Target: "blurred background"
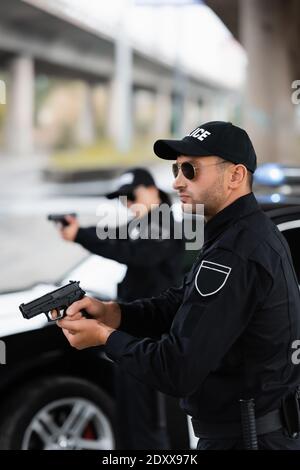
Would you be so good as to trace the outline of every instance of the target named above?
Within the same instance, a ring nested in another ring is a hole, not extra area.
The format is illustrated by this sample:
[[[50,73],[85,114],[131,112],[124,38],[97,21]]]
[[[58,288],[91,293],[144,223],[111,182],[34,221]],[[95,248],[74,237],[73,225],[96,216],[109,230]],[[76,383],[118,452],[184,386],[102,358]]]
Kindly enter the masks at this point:
[[[300,107],[297,103],[297,80],[300,76],[299,65],[299,39],[300,5],[297,0],[216,0],[199,1],[109,0],[0,0],[0,291],[16,289],[45,280],[54,282],[87,254],[81,247],[63,242],[56,233],[55,227],[46,220],[47,213],[77,212],[83,225],[97,222],[97,209],[104,201],[103,195],[114,188],[117,176],[128,166],[144,166],[151,169],[159,187],[171,192],[172,177],[169,164],[158,160],[152,152],[153,141],[158,138],[172,136],[182,137],[203,122],[211,120],[228,120],[247,129],[254,143],[260,164],[264,164],[261,182],[272,202],[278,202],[283,197],[294,196],[294,202],[298,201],[297,185],[300,174],[297,170],[300,144]],[[286,168],[296,184],[292,187],[281,173]],[[273,185],[272,191],[267,187],[270,180]]]
[[[152,145],[157,138],[183,137],[204,122],[212,120],[227,120],[245,128],[253,141],[259,161],[254,190],[263,208],[276,208],[275,224],[287,234],[299,280],[300,274],[299,234],[300,230],[300,76],[299,61],[300,1],[294,0],[0,0],[0,344],[0,449],[115,449],[118,432],[114,416],[115,408],[114,365],[99,347],[78,351],[70,347],[57,327],[44,328],[46,321],[43,314],[28,321],[21,316],[18,306],[43,295],[72,280],[77,280],[88,293],[103,299],[117,298],[117,284],[124,277],[126,266],[109,259],[90,254],[78,244],[63,241],[53,223],[46,219],[50,213],[77,213],[81,226],[96,225],[104,211],[109,214],[111,224],[116,225],[128,216],[126,209],[105,198],[105,194],[116,189],[119,175],[126,169],[135,166],[143,166],[151,171],[159,188],[168,192],[175,206],[174,215],[180,220],[181,210],[172,188],[171,164],[155,157]],[[172,449],[195,448],[196,442],[186,417],[179,413],[177,401],[170,398],[167,402],[166,421]]]

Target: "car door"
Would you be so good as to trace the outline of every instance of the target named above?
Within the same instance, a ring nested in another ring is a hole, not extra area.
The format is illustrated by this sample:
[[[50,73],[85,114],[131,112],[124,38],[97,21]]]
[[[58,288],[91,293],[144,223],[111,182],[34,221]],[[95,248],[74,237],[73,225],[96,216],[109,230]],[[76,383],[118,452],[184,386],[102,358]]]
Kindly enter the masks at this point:
[[[300,285],[300,206],[295,206],[291,207],[288,207],[270,210],[265,212],[273,221],[281,232],[285,237],[289,245],[291,253],[294,266],[298,280]]]

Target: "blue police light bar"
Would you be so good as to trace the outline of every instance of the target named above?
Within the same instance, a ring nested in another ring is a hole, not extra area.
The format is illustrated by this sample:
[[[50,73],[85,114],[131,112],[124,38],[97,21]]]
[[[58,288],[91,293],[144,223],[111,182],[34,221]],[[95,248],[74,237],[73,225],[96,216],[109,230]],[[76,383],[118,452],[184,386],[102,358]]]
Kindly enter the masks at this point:
[[[181,6],[190,5],[194,4],[194,5],[198,4],[199,5],[204,3],[204,0],[135,0],[135,5],[138,6]]]
[[[254,179],[255,183],[263,185],[272,186],[277,186],[284,183],[285,179],[285,175],[284,170],[281,165],[277,164],[269,163],[270,164],[265,164],[258,167],[254,174]]]

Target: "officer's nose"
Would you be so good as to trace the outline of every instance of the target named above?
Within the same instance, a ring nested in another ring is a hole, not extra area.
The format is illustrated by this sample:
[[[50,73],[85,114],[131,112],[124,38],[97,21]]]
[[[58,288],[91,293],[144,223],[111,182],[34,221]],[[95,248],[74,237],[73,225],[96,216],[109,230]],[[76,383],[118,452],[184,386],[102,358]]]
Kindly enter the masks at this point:
[[[178,174],[174,181],[173,182],[173,188],[178,191],[179,190],[186,187],[186,183],[187,183],[185,178],[182,173],[180,169],[178,173]]]

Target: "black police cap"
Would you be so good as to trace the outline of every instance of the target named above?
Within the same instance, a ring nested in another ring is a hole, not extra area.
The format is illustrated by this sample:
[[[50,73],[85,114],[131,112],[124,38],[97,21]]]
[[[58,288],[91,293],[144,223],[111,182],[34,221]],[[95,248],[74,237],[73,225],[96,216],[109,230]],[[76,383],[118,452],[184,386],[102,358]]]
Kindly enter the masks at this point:
[[[255,170],[257,165],[257,157],[250,138],[245,130],[229,122],[219,121],[212,121],[201,125],[181,140],[157,140],[154,145],[154,151],[157,156],[163,159],[174,160],[180,155],[200,157],[203,156],[218,156],[226,160],[236,164],[243,164],[252,174]]]
[[[120,196],[126,196],[131,195],[136,188],[141,185],[148,187],[151,186],[156,186],[154,180],[152,176],[146,169],[142,168],[133,168],[123,173],[120,177],[118,183],[118,188],[114,191],[105,195],[109,199],[117,198]]]

